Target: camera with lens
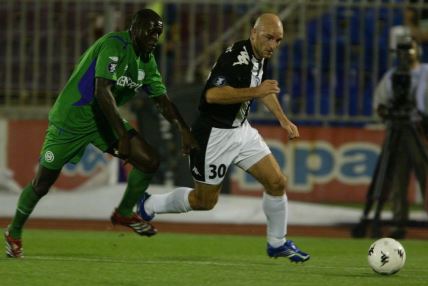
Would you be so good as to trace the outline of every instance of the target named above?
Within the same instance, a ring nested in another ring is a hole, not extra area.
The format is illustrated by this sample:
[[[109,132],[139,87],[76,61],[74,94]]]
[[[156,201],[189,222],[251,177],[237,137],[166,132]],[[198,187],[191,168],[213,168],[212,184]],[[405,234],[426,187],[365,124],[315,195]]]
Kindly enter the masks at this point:
[[[415,101],[411,94],[411,69],[414,59],[412,55],[415,51],[412,39],[410,38],[397,44],[396,53],[397,66],[392,75],[392,87],[393,95],[388,108],[388,116],[395,118],[409,118],[415,107]]]

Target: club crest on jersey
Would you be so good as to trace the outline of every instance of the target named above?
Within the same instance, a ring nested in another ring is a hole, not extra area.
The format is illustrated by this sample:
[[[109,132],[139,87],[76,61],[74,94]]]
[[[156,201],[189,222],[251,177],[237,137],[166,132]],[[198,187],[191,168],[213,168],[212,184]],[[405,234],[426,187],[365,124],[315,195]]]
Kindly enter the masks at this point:
[[[213,85],[217,87],[225,85],[226,81],[225,77],[221,76],[219,76],[213,79]]]
[[[237,65],[241,65],[243,64],[248,65],[250,59],[247,51],[245,46],[244,45],[243,49],[237,57],[237,61],[233,63],[233,66]]]
[[[49,162],[53,162],[55,157],[53,152],[51,151],[46,151],[44,155],[45,161],[51,163]]]

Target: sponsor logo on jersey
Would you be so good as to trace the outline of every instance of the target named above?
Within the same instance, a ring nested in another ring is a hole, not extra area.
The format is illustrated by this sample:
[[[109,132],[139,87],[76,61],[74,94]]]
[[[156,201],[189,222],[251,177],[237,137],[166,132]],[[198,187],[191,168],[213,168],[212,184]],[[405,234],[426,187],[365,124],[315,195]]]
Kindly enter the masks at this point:
[[[46,151],[44,155],[45,161],[51,163],[49,162],[53,162],[55,157],[52,151]]]
[[[225,85],[226,81],[225,77],[221,76],[219,76],[215,78],[214,77],[213,82],[214,86],[218,87],[221,86]]]
[[[243,49],[237,57],[237,61],[233,63],[233,66],[237,65],[241,65],[243,64],[248,65],[250,59],[247,51],[245,46],[244,45]]]
[[[141,84],[139,84],[132,81],[132,79],[126,76],[122,76],[117,80],[116,85],[123,87],[127,87],[134,90],[135,91],[143,85]]]

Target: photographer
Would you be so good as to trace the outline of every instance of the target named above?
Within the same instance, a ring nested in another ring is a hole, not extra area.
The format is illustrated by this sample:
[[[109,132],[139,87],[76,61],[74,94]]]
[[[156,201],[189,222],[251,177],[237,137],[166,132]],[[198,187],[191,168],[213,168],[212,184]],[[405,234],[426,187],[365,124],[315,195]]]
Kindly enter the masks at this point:
[[[414,172],[424,198],[428,168],[428,161],[426,141],[426,130],[423,123],[428,114],[428,64],[420,64],[420,48],[417,42],[411,38],[407,38],[398,44],[396,50],[397,66],[390,69],[382,78],[375,90],[373,106],[380,117],[384,120],[386,127],[386,137],[375,173],[374,181],[382,180],[373,184],[375,194],[383,193],[386,198],[389,193],[392,203],[394,228],[389,237],[404,238],[406,233],[405,228],[409,215],[407,192],[411,173]],[[384,170],[380,171],[384,162]]]

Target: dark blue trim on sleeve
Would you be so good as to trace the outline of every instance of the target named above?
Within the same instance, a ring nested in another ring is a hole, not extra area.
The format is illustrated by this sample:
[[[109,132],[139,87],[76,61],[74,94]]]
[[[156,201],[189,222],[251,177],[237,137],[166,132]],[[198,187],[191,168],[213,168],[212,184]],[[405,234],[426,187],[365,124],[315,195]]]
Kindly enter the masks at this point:
[[[81,106],[86,105],[90,103],[94,97],[95,87],[95,74],[96,60],[94,60],[91,64],[88,69],[82,77],[80,81],[79,80],[78,89],[79,91],[82,96],[79,101],[78,101],[72,105],[77,106]]]

